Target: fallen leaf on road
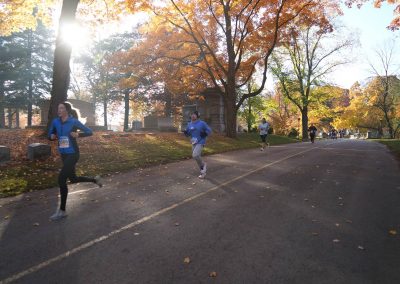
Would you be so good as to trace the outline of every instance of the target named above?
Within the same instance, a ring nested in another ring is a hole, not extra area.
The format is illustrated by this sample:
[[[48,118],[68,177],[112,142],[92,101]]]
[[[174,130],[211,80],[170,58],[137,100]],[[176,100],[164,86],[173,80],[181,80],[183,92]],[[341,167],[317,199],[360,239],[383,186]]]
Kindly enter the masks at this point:
[[[335,243],[339,243],[341,241],[338,239],[334,239],[333,242]]]
[[[339,200],[343,200],[343,198],[342,197],[338,197]]]
[[[336,223],[335,226],[338,227],[341,225],[338,223]]]
[[[345,205],[342,203],[337,204],[340,206],[341,206]]]
[[[184,259],[184,263],[187,264],[189,264],[191,261],[189,257],[185,257]]]
[[[363,250],[364,250],[366,249],[362,246],[358,246],[358,249]]]
[[[318,222],[318,220],[314,219],[313,218],[312,222]]]
[[[313,205],[310,207],[315,208],[317,207]]]
[[[196,185],[195,181],[193,184],[192,182],[192,185]]]
[[[397,235],[397,231],[395,230],[390,230],[389,233],[391,235]]]
[[[37,223],[33,223],[33,226],[39,226],[41,224]]]
[[[136,236],[140,235],[140,233],[137,233],[137,232],[133,234]]]
[[[212,201],[218,201],[216,199],[212,199]]]
[[[314,236],[318,236],[319,234],[320,233],[313,232],[312,235]]]
[[[4,220],[6,220],[10,218],[10,215],[9,217],[8,215],[4,217]]]
[[[175,222],[175,226],[179,226],[181,224],[177,222],[176,224]]]
[[[309,201],[309,199],[307,198],[305,198],[304,201]]]
[[[264,198],[263,194],[262,196],[261,194],[260,198]]]
[[[350,223],[351,225],[352,221],[348,219],[347,219],[345,221],[346,223]]]
[[[213,271],[215,272],[210,272],[209,276],[212,277],[217,277],[217,272]]]

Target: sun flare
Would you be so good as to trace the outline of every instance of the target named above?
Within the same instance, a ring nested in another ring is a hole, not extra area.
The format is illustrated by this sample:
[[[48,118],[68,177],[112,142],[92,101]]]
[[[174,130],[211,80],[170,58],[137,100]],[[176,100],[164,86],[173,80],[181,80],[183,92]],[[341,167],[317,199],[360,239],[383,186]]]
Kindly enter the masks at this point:
[[[61,30],[61,37],[63,42],[69,44],[74,50],[79,52],[80,51],[90,46],[91,41],[91,37],[88,30],[84,27],[80,25],[76,24],[64,24],[64,25]]]

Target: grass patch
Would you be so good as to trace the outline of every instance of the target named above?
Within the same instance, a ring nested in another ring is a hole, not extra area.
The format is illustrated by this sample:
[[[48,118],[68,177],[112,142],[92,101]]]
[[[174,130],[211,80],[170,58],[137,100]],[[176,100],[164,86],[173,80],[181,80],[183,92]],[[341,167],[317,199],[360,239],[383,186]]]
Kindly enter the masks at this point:
[[[393,152],[396,154],[399,159],[400,157],[400,139],[377,139],[376,141],[385,145]]]
[[[77,174],[91,176],[99,174],[103,176],[139,168],[181,160],[191,157],[191,146],[189,139],[178,133],[162,133],[155,135],[135,135],[131,134],[127,137],[121,137],[117,134],[113,134],[109,137],[103,137],[101,132],[96,132],[93,136],[79,140],[80,154],[80,160],[77,165]],[[62,164],[59,156],[56,152],[56,143],[47,141],[39,136],[35,139],[35,133],[29,133],[33,130],[21,130],[17,132],[12,132],[13,140],[18,134],[22,137],[17,146],[12,141],[7,145],[7,138],[0,141],[3,145],[9,146],[13,152],[13,146],[22,149],[20,155],[14,154],[11,164],[0,166],[0,197],[12,196],[25,192],[44,189],[57,186],[57,179],[59,170]],[[235,139],[215,134],[210,136],[204,151],[205,155],[243,149],[247,149],[259,147],[260,139],[258,135],[254,133],[241,134]],[[27,161],[22,150],[27,148],[28,143],[39,142],[51,144],[53,153],[52,157],[44,161],[37,161],[33,162]],[[284,144],[297,142],[297,140],[279,136],[271,135],[267,138],[270,145]]]

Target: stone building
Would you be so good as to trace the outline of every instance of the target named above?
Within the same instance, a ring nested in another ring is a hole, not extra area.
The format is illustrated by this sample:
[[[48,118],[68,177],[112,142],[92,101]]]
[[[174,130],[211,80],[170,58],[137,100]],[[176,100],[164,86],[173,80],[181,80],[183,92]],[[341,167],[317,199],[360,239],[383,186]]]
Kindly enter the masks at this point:
[[[79,118],[81,122],[89,126],[95,126],[96,124],[95,111],[95,104],[91,103],[85,101],[73,99],[69,99],[68,101],[72,106],[74,109],[78,110],[79,114]],[[43,100],[40,104],[41,125],[47,125],[48,117],[48,113],[50,104],[50,100]]]
[[[193,104],[182,106],[182,111],[183,119],[181,129],[185,129],[187,125],[190,120],[190,116],[193,111],[197,110],[200,114],[200,118],[206,122],[210,126],[214,132],[221,133],[225,132],[225,125],[224,104],[222,96],[214,89],[210,88],[200,94],[193,102]]]

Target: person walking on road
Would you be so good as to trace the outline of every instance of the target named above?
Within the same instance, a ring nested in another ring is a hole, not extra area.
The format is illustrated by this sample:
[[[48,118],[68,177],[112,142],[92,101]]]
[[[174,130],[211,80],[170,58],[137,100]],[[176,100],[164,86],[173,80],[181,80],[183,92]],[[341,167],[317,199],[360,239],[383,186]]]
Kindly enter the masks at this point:
[[[66,203],[68,194],[67,179],[71,180],[71,183],[86,182],[91,182],[97,184],[100,188],[102,185],[99,175],[94,178],[81,176],[76,175],[75,167],[79,159],[79,150],[77,142],[78,137],[92,136],[92,130],[82,124],[78,119],[76,112],[69,103],[63,102],[58,105],[58,118],[53,119],[48,135],[50,140],[58,140],[58,149],[62,159],[63,165],[58,178],[58,182],[60,189],[60,194],[61,198],[60,202],[60,206],[55,213],[49,218],[54,221],[59,220],[67,216],[66,209]],[[78,129],[83,132],[77,132]]]
[[[184,132],[185,136],[191,137],[192,151],[192,157],[197,163],[200,169],[200,173],[199,178],[203,179],[206,175],[207,169],[207,165],[202,159],[201,155],[206,141],[207,136],[211,134],[211,130],[209,126],[203,121],[199,119],[200,117],[198,111],[194,111],[191,115],[191,122],[189,122],[185,131]]]
[[[260,151],[264,151],[265,148],[267,144],[268,144],[269,147],[269,143],[266,142],[267,137],[269,128],[270,126],[268,122],[267,122],[265,118],[263,118],[261,124],[259,126],[259,134],[262,142]]]
[[[316,134],[317,133],[317,129],[312,122],[311,125],[308,129],[310,137],[312,143],[314,143]]]

